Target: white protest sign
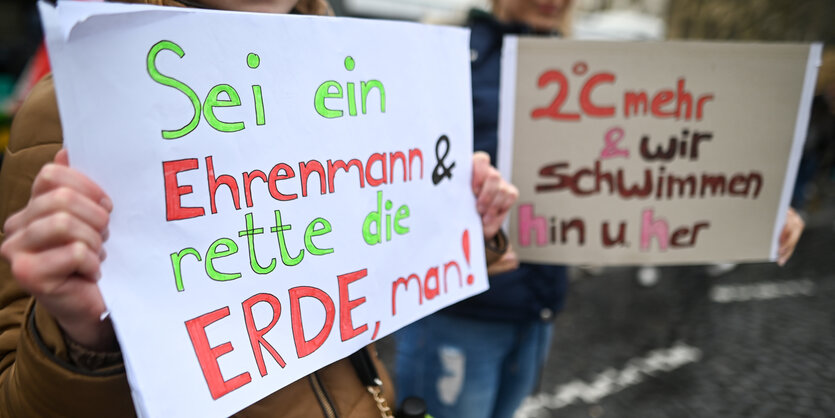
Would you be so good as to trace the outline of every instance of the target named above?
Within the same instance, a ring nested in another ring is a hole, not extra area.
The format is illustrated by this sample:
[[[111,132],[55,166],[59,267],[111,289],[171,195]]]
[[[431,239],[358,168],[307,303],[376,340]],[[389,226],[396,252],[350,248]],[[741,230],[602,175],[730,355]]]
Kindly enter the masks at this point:
[[[56,7],[41,3],[65,138],[72,166],[86,173],[109,193],[114,202],[101,287],[120,341],[137,410],[143,416],[227,416],[302,377],[423,316],[487,288],[482,232],[470,186],[472,145],[468,31],[404,23],[283,15],[252,14],[116,4],[62,2]]]
[[[584,42],[537,38],[507,37],[503,56],[499,164],[503,172],[520,190],[519,202],[509,218],[509,238],[521,260],[550,263],[661,264],[776,260],[778,242],[803,146],[821,45],[681,42],[646,43]]]

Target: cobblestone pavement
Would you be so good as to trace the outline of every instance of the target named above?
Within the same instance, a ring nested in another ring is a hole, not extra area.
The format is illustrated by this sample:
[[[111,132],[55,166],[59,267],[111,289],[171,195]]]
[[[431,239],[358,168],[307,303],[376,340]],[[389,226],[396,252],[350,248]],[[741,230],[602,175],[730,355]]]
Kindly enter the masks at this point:
[[[720,277],[709,277],[701,266],[662,268],[658,285],[644,288],[635,281],[635,268],[610,269],[595,277],[581,276],[573,284],[565,311],[557,319],[554,341],[539,393],[527,401],[518,417],[835,417],[835,233],[830,223],[806,230],[793,259],[782,269],[773,264],[745,264]]]
[[[772,264],[744,264],[719,277],[710,277],[703,266],[661,267],[661,280],[653,287],[643,287],[635,280],[635,268],[611,268],[595,276],[581,274],[573,281],[565,309],[557,318],[553,344],[538,393],[526,401],[516,418],[581,417],[835,417],[835,231],[831,220],[808,226],[793,258],[784,269]],[[391,339],[379,347],[390,366]]]

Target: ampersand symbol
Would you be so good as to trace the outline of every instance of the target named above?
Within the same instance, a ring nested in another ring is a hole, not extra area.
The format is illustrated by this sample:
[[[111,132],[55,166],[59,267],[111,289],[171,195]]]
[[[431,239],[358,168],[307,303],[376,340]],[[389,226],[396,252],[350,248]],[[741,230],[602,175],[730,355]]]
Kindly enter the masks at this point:
[[[618,146],[624,135],[624,130],[619,127],[614,127],[607,132],[604,137],[605,146],[601,152],[600,157],[601,160],[615,157],[621,157],[629,158],[629,152],[627,149],[623,149]]]
[[[452,169],[455,165],[454,160],[448,167],[444,165],[444,160],[447,156],[450,150],[450,143],[449,138],[445,135],[443,135],[436,141],[435,152],[437,163],[433,171],[432,178],[433,184],[437,185],[440,182],[445,178],[452,179]],[[440,149],[442,142],[445,146],[443,155],[440,155]]]

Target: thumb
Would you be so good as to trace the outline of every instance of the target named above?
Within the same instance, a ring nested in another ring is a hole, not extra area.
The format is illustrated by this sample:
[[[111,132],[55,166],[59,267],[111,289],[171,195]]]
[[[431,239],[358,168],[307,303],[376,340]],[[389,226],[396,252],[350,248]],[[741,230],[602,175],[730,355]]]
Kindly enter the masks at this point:
[[[482,151],[476,151],[473,155],[473,164],[472,189],[475,195],[479,194],[489,172],[490,164],[490,155]]]
[[[63,148],[55,155],[54,162],[54,163],[64,166],[69,166],[68,151],[64,148]]]

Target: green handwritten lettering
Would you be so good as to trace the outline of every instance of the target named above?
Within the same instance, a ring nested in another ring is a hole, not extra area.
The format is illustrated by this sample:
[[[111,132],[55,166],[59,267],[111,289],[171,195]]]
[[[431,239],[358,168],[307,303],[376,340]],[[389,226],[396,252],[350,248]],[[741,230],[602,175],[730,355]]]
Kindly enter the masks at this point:
[[[158,54],[164,50],[170,50],[176,54],[181,58],[185,55],[181,47],[173,42],[164,40],[155,44],[150,50],[147,57],[147,70],[151,78],[155,81],[163,85],[177,89],[187,96],[190,100],[194,110],[193,116],[190,122],[183,127],[177,130],[162,130],[162,137],[165,139],[176,139],[184,136],[193,131],[198,125],[200,118],[201,104],[198,96],[189,86],[171,77],[161,74],[156,67],[156,59]]]

